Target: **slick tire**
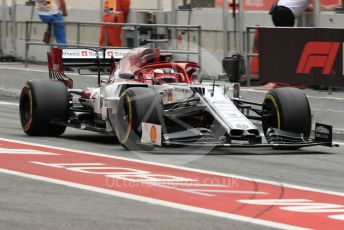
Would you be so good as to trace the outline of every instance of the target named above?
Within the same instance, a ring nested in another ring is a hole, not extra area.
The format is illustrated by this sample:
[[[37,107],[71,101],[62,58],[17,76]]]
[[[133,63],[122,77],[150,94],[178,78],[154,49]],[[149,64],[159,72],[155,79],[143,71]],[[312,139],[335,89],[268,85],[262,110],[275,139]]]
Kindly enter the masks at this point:
[[[271,127],[276,128],[287,131],[296,133],[301,134],[307,139],[310,135],[311,129],[311,111],[309,103],[307,98],[303,92],[296,88],[287,87],[283,88],[279,88],[271,90],[266,94],[265,99],[263,105],[263,110],[267,111],[271,116],[263,116],[262,123],[264,134],[266,135],[267,130]]]
[[[67,90],[62,82],[55,80],[43,79],[39,80],[31,80],[25,83],[22,89],[20,96],[19,110],[22,129],[27,134],[31,136],[61,136],[65,131],[67,127],[50,123],[53,118],[62,121],[67,121],[68,117],[69,98]]]
[[[152,150],[155,146],[142,144],[140,143],[142,134],[142,122],[150,123],[154,124],[161,125],[163,111],[161,98],[159,94],[153,90],[148,88],[138,87],[134,87],[128,89],[124,91],[120,98],[117,112],[114,119],[115,123],[115,132],[119,142],[122,146],[129,150],[134,151],[145,151]]]

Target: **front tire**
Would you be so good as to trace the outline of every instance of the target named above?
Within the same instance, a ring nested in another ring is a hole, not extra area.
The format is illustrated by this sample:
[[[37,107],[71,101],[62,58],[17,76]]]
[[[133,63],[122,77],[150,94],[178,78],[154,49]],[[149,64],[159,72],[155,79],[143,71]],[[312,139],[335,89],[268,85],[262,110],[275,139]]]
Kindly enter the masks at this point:
[[[116,135],[119,141],[126,149],[134,151],[143,150],[151,150],[153,146],[144,145],[139,143],[141,141],[142,131],[142,122],[150,123],[154,124],[161,125],[163,111],[161,98],[159,94],[153,90],[148,88],[138,87],[133,87],[135,88],[130,88],[123,92],[121,96],[119,101],[117,113],[115,119],[115,129]]]
[[[279,88],[271,90],[267,93],[263,105],[263,110],[270,115],[268,116],[263,116],[262,122],[263,130],[266,137],[267,130],[271,127],[277,128],[282,130],[300,134],[303,134],[304,138],[307,139],[309,138],[311,130],[311,111],[309,103],[307,98],[303,92],[296,88],[286,87],[284,88]]]
[[[67,90],[63,83],[55,80],[48,80],[31,80],[25,83],[21,91],[19,107],[21,124],[23,131],[30,136],[60,136],[65,132],[66,126],[57,125],[51,123],[51,119],[57,119],[61,121],[67,121],[68,117],[68,113],[69,99]]]

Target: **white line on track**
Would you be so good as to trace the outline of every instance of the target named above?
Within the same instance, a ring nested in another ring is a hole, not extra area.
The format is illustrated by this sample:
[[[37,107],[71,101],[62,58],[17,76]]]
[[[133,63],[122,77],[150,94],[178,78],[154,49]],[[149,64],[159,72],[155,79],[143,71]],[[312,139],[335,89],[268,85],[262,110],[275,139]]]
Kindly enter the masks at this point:
[[[342,128],[334,128],[334,130],[342,132],[344,132],[344,129]]]
[[[335,97],[327,96],[318,96],[306,95],[308,98],[323,99],[337,100],[344,101],[344,98]],[[254,89],[248,89],[242,88],[241,91],[252,92],[260,93],[265,94],[267,93],[268,89],[264,90]]]
[[[335,144],[342,145],[343,147],[344,143],[342,142],[333,142],[333,144]]]
[[[0,69],[8,70],[27,71],[36,72],[45,73],[49,73],[49,71],[47,70],[32,69],[28,68],[16,67],[10,67],[0,66]],[[76,73],[70,73],[69,71],[68,75],[77,76],[82,76]],[[98,76],[94,75],[85,75],[82,77],[89,77],[94,78]]]
[[[244,88],[239,89],[242,91],[253,92],[262,93],[266,94],[268,90],[260,90],[254,89]]]
[[[307,95],[308,98],[322,99],[326,99],[337,100],[344,101],[344,98],[332,97],[328,96],[324,97],[314,96]]]
[[[0,66],[0,69],[9,70],[15,70],[24,71],[39,72],[44,73],[48,73],[48,70],[31,69],[29,68],[14,67],[10,67]]]
[[[0,101],[0,105],[8,105],[15,106],[19,106],[19,103],[14,103],[8,102]]]
[[[312,111],[320,111],[324,112],[337,113],[343,113],[344,111],[342,110],[327,109],[323,109],[319,108],[320,109],[312,109]]]

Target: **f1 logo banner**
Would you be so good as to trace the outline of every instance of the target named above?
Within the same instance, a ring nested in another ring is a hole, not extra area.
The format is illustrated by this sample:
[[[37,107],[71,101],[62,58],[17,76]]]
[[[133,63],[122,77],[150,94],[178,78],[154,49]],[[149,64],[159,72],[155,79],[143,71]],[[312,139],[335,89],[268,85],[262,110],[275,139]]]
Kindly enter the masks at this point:
[[[312,69],[317,67],[323,68],[322,74],[327,75],[331,74],[334,62],[337,56],[340,45],[340,42],[308,42],[305,46],[300,60],[297,68],[296,73],[303,74],[310,74]]]
[[[312,85],[344,86],[343,55],[344,29],[316,28],[259,28],[260,32],[259,44],[260,64],[260,77],[262,82],[274,82],[297,83]]]

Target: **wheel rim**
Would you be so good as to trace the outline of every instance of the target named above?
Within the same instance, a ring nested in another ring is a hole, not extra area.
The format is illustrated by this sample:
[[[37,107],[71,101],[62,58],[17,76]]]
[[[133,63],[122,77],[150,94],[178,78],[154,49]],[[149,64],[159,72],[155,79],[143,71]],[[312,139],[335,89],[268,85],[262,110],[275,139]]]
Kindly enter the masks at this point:
[[[271,114],[269,117],[265,117],[264,122],[263,128],[265,133],[269,127],[273,127],[276,128],[281,129],[281,118],[277,103],[275,99],[272,95],[268,95],[265,100],[264,102],[263,109],[267,111]]]
[[[21,97],[20,102],[20,114],[22,126],[24,130],[24,131],[28,131],[30,128],[32,124],[32,93],[28,86],[24,86]]]
[[[117,136],[121,144],[125,144],[129,138],[130,132],[132,128],[132,109],[130,97],[128,94],[125,94],[122,96],[123,100],[120,100],[118,108],[124,108],[118,110],[118,113],[116,121],[117,122],[116,129]]]

